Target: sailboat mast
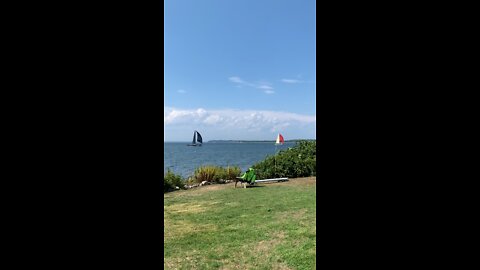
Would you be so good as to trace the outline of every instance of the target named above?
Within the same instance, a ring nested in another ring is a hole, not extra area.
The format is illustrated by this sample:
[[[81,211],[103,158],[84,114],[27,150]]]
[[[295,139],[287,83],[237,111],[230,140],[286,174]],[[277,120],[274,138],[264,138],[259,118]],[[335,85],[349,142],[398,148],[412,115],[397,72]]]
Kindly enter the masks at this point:
[[[274,161],[274,177],[277,177],[276,168],[276,156],[277,148],[277,144],[275,144],[275,148]]]
[[[278,133],[275,145],[275,149],[274,162],[274,167],[275,177],[277,177],[276,168],[276,161],[277,149],[277,145],[279,144],[283,145],[284,141],[283,136],[279,133]]]

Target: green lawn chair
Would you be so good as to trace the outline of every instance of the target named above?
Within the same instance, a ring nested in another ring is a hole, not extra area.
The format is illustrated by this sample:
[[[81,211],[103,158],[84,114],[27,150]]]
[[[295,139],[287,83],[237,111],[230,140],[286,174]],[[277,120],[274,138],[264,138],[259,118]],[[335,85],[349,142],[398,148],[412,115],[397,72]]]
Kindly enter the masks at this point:
[[[247,183],[254,186],[256,178],[255,171],[253,168],[249,168],[241,177],[237,177],[236,179],[235,186],[236,189],[237,182],[246,183]],[[244,187],[246,188],[246,184],[245,185]]]

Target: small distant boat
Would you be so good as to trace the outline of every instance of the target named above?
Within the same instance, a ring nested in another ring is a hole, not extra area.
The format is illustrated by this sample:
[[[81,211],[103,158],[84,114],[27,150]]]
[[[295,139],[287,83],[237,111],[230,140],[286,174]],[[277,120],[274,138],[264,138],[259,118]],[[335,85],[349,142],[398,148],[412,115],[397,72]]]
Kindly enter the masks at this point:
[[[280,134],[278,134],[276,141],[275,145],[276,143],[276,145],[281,144],[281,146],[284,142],[284,139],[282,135]]]
[[[199,132],[195,130],[194,133],[192,143],[187,145],[188,146],[201,146],[203,142],[202,137]]]

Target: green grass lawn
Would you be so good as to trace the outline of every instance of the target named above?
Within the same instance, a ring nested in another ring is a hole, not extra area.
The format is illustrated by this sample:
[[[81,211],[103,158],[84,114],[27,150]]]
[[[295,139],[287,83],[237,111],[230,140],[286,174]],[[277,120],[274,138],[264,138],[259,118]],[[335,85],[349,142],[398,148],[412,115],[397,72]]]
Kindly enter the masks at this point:
[[[316,248],[316,177],[293,179],[283,183],[261,184],[257,187],[233,189],[233,184],[207,186],[195,189],[172,192],[164,195],[164,269],[314,269],[316,264],[315,260]]]

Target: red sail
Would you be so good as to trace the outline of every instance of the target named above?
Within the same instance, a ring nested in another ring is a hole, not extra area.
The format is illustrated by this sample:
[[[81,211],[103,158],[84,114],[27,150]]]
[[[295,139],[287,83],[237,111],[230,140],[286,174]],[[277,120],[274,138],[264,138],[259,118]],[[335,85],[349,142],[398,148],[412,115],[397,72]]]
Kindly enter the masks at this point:
[[[283,144],[284,143],[284,139],[282,135],[280,134],[278,134],[276,142],[276,144]]]

